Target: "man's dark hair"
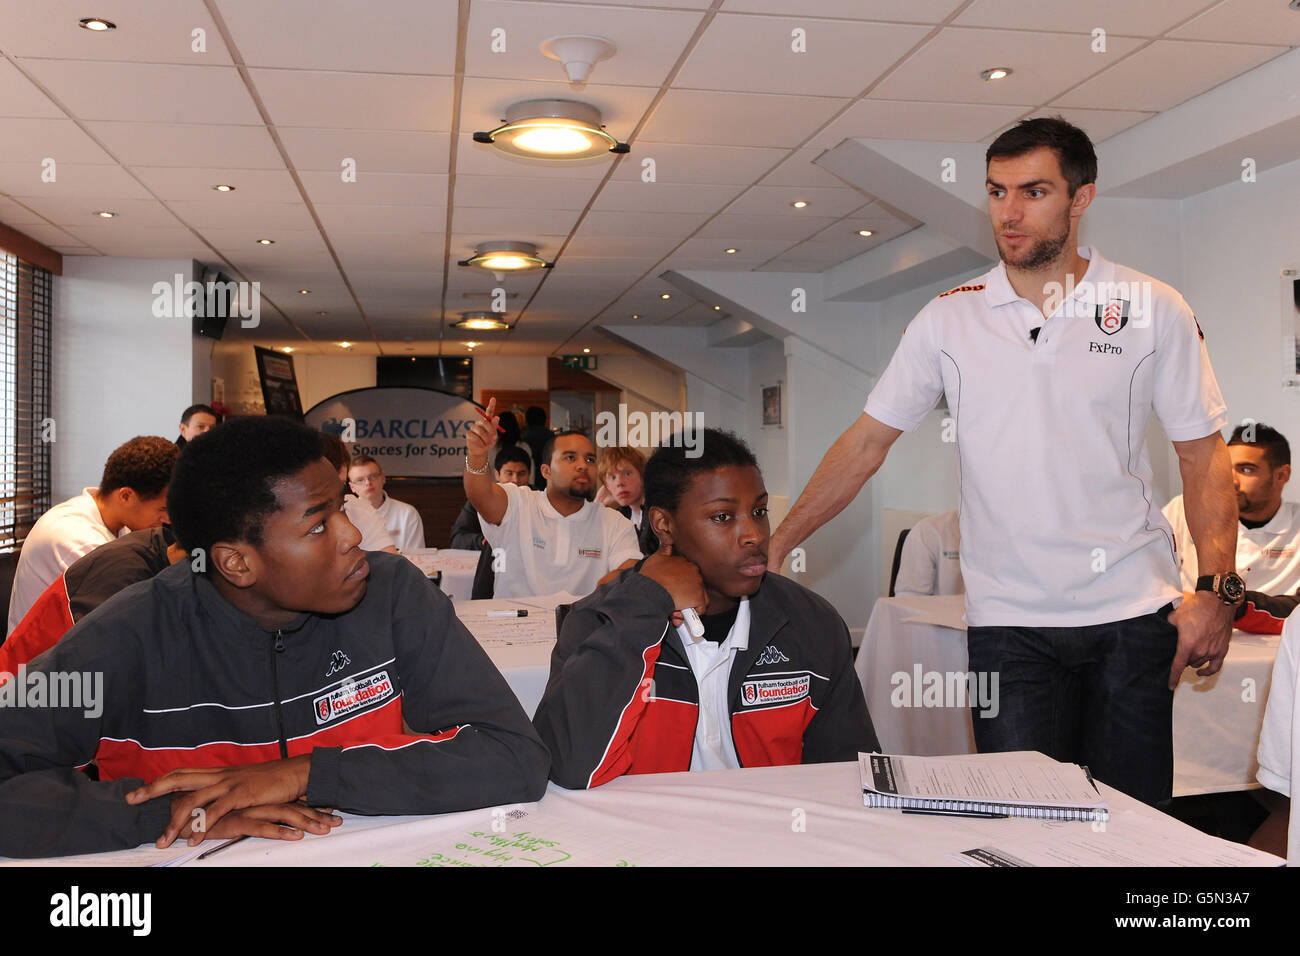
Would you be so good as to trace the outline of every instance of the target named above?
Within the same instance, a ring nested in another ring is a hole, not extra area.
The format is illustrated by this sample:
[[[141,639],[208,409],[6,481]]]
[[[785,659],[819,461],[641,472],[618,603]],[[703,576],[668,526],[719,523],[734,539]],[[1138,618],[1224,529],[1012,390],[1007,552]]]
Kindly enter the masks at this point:
[[[173,441],[155,436],[137,436],[114,450],[106,461],[97,493],[102,496],[122,488],[129,488],[144,500],[153,499],[162,494],[168,487],[180,450]]]
[[[507,463],[514,462],[521,463],[531,470],[531,460],[527,452],[518,446],[512,446],[500,449],[495,456],[493,468],[499,472]]]
[[[1097,159],[1093,144],[1085,132],[1058,116],[1023,120],[997,137],[986,151],[986,168],[991,159],[1020,156],[1042,147],[1051,148],[1057,156],[1063,177],[1068,185],[1071,198],[1083,184],[1095,183],[1097,175]]]
[[[685,492],[696,475],[731,466],[758,468],[756,457],[745,443],[733,433],[713,428],[707,428],[700,432],[695,432],[694,449],[686,448],[679,435],[669,439],[651,455],[646,465],[643,477],[646,509],[660,507],[672,512],[676,511]],[[699,457],[688,457],[687,451],[700,451]]]
[[[279,508],[274,485],[324,457],[322,434],[286,418],[276,416],[238,417],[218,429],[213,429],[188,444],[180,457],[168,494],[168,513],[179,542],[187,550],[202,548],[206,554],[217,541],[243,541],[259,545],[262,540],[262,521]]]
[[[525,423],[528,428],[542,428],[546,427],[547,415],[546,411],[540,407],[534,405],[526,409],[524,415],[525,419]]]
[[[330,433],[319,433],[323,443],[323,456],[333,465],[336,470],[350,465],[351,457],[346,445],[338,435]]]
[[[584,431],[580,429],[570,429],[550,434],[543,445],[541,458],[539,464],[539,472],[540,470],[540,464],[550,465],[555,443],[558,438],[573,435],[579,435],[590,440],[590,436]]]
[[[1252,445],[1262,449],[1266,460],[1272,470],[1285,465],[1290,465],[1291,461],[1289,443],[1283,435],[1269,426],[1258,423],[1247,425],[1240,425],[1235,428],[1227,445]],[[1253,432],[1253,440],[1249,441],[1244,436],[1249,429]]]
[[[209,405],[205,404],[195,404],[186,408],[181,417],[181,424],[188,425],[191,418],[196,414],[201,412],[206,413],[219,420],[219,417]]]

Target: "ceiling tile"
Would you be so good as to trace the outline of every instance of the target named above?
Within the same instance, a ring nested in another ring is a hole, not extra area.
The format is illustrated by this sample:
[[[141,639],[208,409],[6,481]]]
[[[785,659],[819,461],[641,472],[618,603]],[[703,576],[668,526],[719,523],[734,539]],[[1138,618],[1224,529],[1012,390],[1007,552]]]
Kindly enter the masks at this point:
[[[803,240],[834,222],[835,218],[795,215],[780,215],[764,216],[723,214],[714,219],[701,229],[699,234],[701,238],[719,238],[736,247],[742,247],[746,238]]]
[[[212,197],[201,200],[185,200],[169,201],[167,205],[186,223],[200,229],[212,228],[239,229],[253,242],[260,238],[269,238],[279,242],[281,232],[314,229],[314,224],[305,207],[299,202],[224,202],[229,196],[210,191]]]
[[[332,172],[341,177],[345,160],[352,160],[358,177],[368,173],[417,173],[446,174],[448,167],[450,134],[445,132],[423,132],[380,130],[286,128],[276,129],[295,169]]]
[[[338,172],[308,171],[298,173],[312,203],[390,205],[444,205],[447,200],[448,176],[444,174],[413,174],[358,172],[355,181],[344,181]]]
[[[57,177],[57,163],[97,163],[110,164],[114,161],[93,139],[77,127],[71,120],[23,118],[0,119],[0,162],[29,162],[38,165],[47,157],[56,161],[55,173]]]
[[[1172,38],[1271,44],[1284,43],[1293,46],[1300,45],[1300,14],[1286,3],[1275,0],[1226,0],[1168,34]]]
[[[1165,40],[1160,40],[1052,102],[1063,107],[1104,108],[1118,104],[1134,110],[1165,110],[1194,97],[1286,51],[1286,47]]]
[[[112,120],[179,123],[261,125],[261,119],[236,69],[228,66],[197,66],[75,60],[27,60],[21,64],[75,116],[84,120]]]
[[[638,180],[624,180],[607,183],[592,209],[603,212],[656,212],[669,213],[716,212],[738,195],[743,187],[737,185],[681,184],[662,182],[645,183]]]
[[[0,191],[16,197],[69,197],[93,199],[100,202],[99,209],[119,199],[151,199],[149,192],[124,170],[118,166],[64,163],[56,167],[56,181],[42,182],[41,167],[30,162],[20,163],[0,163]]]
[[[1075,35],[947,27],[871,92],[874,99],[1037,106],[1114,63],[1144,42],[1136,38],[1109,36],[1106,53],[1093,53],[1089,33]],[[981,70],[998,66],[1012,68],[1012,75],[1003,80],[988,82],[980,77]]]
[[[1087,109],[1047,107],[1033,112],[1030,116],[1060,116],[1085,131],[1095,145],[1155,115],[1155,112],[1147,112],[1120,110],[1095,110]]]
[[[688,213],[632,212],[592,211],[582,222],[582,236],[636,236],[681,238],[692,233],[702,225],[713,213],[708,212]]]
[[[314,207],[331,240],[337,235],[442,233],[446,226],[446,209],[442,206],[414,206],[317,203]]]
[[[983,104],[881,100],[873,98],[857,102],[810,140],[810,146],[820,149],[832,149],[845,139],[856,138],[904,139],[949,142],[975,142],[990,132],[1010,125],[1025,112],[1024,107]]]
[[[965,0],[871,0],[870,4],[859,0],[804,0],[799,5],[799,11],[809,17],[818,17],[913,22],[935,24],[943,22]],[[729,12],[752,12],[789,16],[792,4],[789,0],[725,0],[724,9]]]
[[[420,131],[445,131],[450,129],[453,85],[450,77],[259,69],[250,69],[252,81],[276,127],[304,127],[332,129],[378,129]]]
[[[301,197],[288,172],[283,169],[246,169],[178,167],[137,167],[134,171],[136,176],[159,198],[165,201],[180,200],[202,203],[216,201],[230,207],[239,207],[263,203],[298,203]],[[217,184],[235,185],[235,191],[224,193],[212,189]]]
[[[275,0],[274,4],[259,0],[220,0],[220,11],[246,64],[290,69],[423,74],[452,74],[458,33],[458,0],[368,3],[361,9],[354,0]]]
[[[739,146],[796,146],[849,101],[843,99],[759,94],[711,92],[674,89],[667,93],[644,130],[644,138],[650,141]]]
[[[455,200],[457,206],[488,208],[525,208],[536,205],[543,205],[547,208],[580,210],[586,207],[593,194],[594,186],[588,181],[578,180],[574,181],[484,176],[458,175],[456,181]],[[609,190],[608,185],[602,195]]]
[[[64,117],[64,113],[37,87],[33,84],[8,60],[0,60],[0,117]]]
[[[1102,28],[1111,36],[1118,35],[1156,37],[1206,6],[1212,0],[1162,0],[1158,3],[1136,3],[1131,0],[1090,0],[1086,3],[1052,2],[1029,4],[1016,0],[976,0],[954,19],[954,23],[965,26],[997,27],[1090,34],[1096,28]]]
[[[858,209],[871,201],[870,197],[847,185],[832,188],[822,187],[764,186],[751,187],[726,209],[726,215],[765,215],[799,217],[816,217],[841,216]],[[791,205],[797,200],[809,204],[799,210]]]
[[[0,0],[0,21],[6,29],[0,47],[13,56],[89,60],[105,60],[196,65],[229,65],[233,62],[202,0],[97,0],[92,9],[71,9],[65,3],[32,3],[27,0]],[[78,20],[87,15],[101,16],[118,26],[113,32],[95,32],[80,28]],[[205,31],[198,38],[192,34],[197,28]],[[202,50],[193,49],[201,42]]]
[[[97,218],[94,214],[104,206],[88,198],[48,196],[24,198],[22,203],[55,224],[67,226],[79,226],[90,225],[109,232],[116,226],[129,223],[133,226],[177,226],[177,219],[162,204],[152,199],[128,199],[113,201],[111,210],[118,213],[118,218],[107,220]]]
[[[128,166],[221,167],[232,169],[284,169],[284,164],[266,128],[261,126],[246,126],[94,121],[86,124],[88,130],[120,161]]]
[[[931,27],[880,23],[852,22],[721,14],[714,19],[675,80],[674,89],[720,90],[746,92],[851,97],[858,95],[930,32]],[[794,30],[803,30],[804,52],[794,52]],[[836,69],[826,69],[828,63],[836,63]]]
[[[477,208],[458,206],[453,212],[453,233],[458,234],[469,232],[493,233],[499,238],[518,238],[524,241],[531,241],[534,235],[563,236],[570,232],[577,220],[580,211],[571,209]]]
[[[756,181],[788,155],[789,149],[709,146],[691,143],[667,143],[638,138],[632,147],[632,153],[622,159],[610,182],[630,182],[708,185],[748,185]]]

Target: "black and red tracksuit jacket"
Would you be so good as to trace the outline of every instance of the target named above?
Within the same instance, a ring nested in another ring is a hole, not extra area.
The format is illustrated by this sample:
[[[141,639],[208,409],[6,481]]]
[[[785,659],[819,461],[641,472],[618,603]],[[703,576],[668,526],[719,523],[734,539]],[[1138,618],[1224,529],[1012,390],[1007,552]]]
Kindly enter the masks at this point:
[[[365,596],[353,610],[334,616],[303,614],[290,625],[268,632],[228,602],[185,561],[123,591],[80,621],[58,644],[26,666],[31,671],[102,675],[102,714],[88,717],[86,707],[0,707],[0,856],[36,857],[127,848],[158,838],[170,818],[170,795],[129,807],[123,795],[177,767],[231,766],[311,754],[307,803],[365,814],[426,814],[537,800],[545,790],[548,756],[510,687],[454,613],[450,601],[404,558],[385,553],[368,553],[371,572]],[[98,765],[98,782],[79,770],[93,760]]]
[[[698,686],[679,635],[670,622],[674,607],[667,590],[631,568],[571,607],[553,653],[547,688],[533,719],[552,756],[551,777],[561,786],[574,790],[598,786],[626,773],[689,771],[699,708]],[[842,619],[827,600],[786,578],[768,573],[750,603],[751,625],[747,650],[737,652],[729,678],[731,730],[737,758],[746,767],[857,760],[857,753],[877,750],[879,745],[852,662],[849,634]]]
[[[176,541],[169,525],[129,533],[94,549],[69,566],[42,594],[0,647],[0,681],[4,681],[3,674],[16,672],[18,666],[31,660],[51,647],[77,622],[108,599],[132,584],[150,578],[169,566],[168,546]]]
[[[1280,634],[1286,619],[1300,602],[1300,590],[1291,595],[1270,595],[1255,591],[1247,591],[1242,605],[1238,607],[1235,613],[1234,627],[1251,633]]]

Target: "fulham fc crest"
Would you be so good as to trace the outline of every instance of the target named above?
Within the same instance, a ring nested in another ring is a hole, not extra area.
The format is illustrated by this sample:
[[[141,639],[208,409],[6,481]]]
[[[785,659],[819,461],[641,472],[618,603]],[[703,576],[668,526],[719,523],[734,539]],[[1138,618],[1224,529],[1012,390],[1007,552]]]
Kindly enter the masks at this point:
[[[1112,335],[1125,327],[1129,318],[1129,300],[1113,300],[1103,307],[1100,305],[1096,306],[1095,322],[1100,330],[1107,335]]]

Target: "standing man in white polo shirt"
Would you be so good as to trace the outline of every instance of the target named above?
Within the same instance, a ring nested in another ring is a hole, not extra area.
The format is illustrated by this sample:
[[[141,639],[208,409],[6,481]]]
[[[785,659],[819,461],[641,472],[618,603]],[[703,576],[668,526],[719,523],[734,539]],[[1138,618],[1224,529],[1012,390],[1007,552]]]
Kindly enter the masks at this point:
[[[1237,426],[1227,443],[1232,463],[1239,522],[1236,564],[1248,590],[1271,595],[1290,594],[1300,588],[1300,504],[1282,500],[1283,490],[1291,475],[1289,443],[1285,437],[1267,425],[1253,423]],[[1196,554],[1184,514],[1183,499],[1179,494],[1161,510],[1174,531],[1183,591],[1193,591],[1200,576]]]
[[[988,208],[1002,262],[988,273],[937,297],[915,317],[857,421],[830,449],[769,548],[769,568],[778,568],[788,551],[844,508],[877,469],[902,430],[915,430],[944,393],[956,421],[961,481],[960,533],[971,671],[1000,675],[998,716],[973,718],[979,751],[1035,750],[1090,766],[1097,778],[1153,805],[1169,800],[1172,782],[1172,691],[1187,663],[1215,674],[1227,652],[1234,609],[1245,592],[1234,570],[1236,512],[1228,454],[1219,432],[1228,418],[1194,314],[1174,288],[1077,246],[1078,222],[1096,193],[1096,156],[1086,134],[1059,118],[1025,120],[999,137],[987,151]],[[1198,592],[1169,613],[1182,596],[1170,529],[1154,503],[1145,434],[1153,410],[1178,452],[1188,519],[1203,574],[1213,575],[1211,590]]]
[[[642,557],[632,522],[615,511],[594,503],[597,452],[583,432],[564,432],[546,439],[540,460],[540,472],[548,484],[544,492],[493,481],[489,471],[489,452],[496,442],[495,398],[486,408],[490,421],[476,421],[467,437],[466,471],[462,480],[468,499],[479,515],[483,533],[490,546],[504,549],[504,567],[496,573],[494,598],[518,597],[567,591],[576,595],[588,595],[606,574],[632,565]]]

